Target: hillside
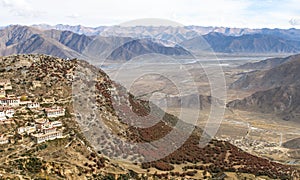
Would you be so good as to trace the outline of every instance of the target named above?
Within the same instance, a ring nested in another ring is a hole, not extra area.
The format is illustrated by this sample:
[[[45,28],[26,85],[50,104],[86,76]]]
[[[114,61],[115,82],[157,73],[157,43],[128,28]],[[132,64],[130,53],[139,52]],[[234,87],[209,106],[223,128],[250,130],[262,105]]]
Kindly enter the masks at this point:
[[[139,179],[146,176],[151,178],[174,178],[199,176],[200,177],[218,177],[219,172],[238,172],[252,174],[259,176],[265,175],[271,178],[278,178],[299,177],[296,170],[289,166],[284,165],[251,155],[232,145],[228,142],[213,140],[202,149],[198,145],[203,131],[197,127],[192,131],[194,127],[181,121],[176,117],[163,112],[158,108],[152,105],[152,110],[150,115],[150,102],[140,100],[127,93],[126,89],[111,80],[102,70],[98,69],[83,61],[75,60],[65,60],[43,55],[18,55],[0,58],[0,63],[2,68],[0,72],[1,78],[11,82],[11,90],[6,90],[7,96],[22,97],[22,104],[34,102],[38,102],[41,106],[36,109],[27,108],[23,105],[15,106],[15,114],[8,124],[1,128],[1,134],[10,139],[6,144],[0,145],[1,155],[0,171],[3,177],[10,177],[64,179],[101,179],[117,177]],[[24,126],[31,126],[33,122],[40,123],[37,118],[47,119],[52,123],[61,121],[63,134],[60,138],[36,144],[33,140],[37,135],[33,133],[20,134],[19,127]],[[55,107],[65,109],[65,114],[55,118],[49,118],[48,109]],[[137,163],[129,165],[121,161],[116,161],[114,159],[124,159]],[[135,127],[139,124],[149,125],[147,127]],[[167,152],[178,145],[178,148],[170,153]],[[140,164],[138,159],[150,161]],[[148,146],[139,146],[139,143],[148,143]],[[187,141],[179,141],[188,135]],[[157,160],[162,154],[166,154],[162,159]],[[157,169],[153,172],[150,167]],[[131,142],[131,147],[126,143]],[[165,146],[169,148],[161,148]]]

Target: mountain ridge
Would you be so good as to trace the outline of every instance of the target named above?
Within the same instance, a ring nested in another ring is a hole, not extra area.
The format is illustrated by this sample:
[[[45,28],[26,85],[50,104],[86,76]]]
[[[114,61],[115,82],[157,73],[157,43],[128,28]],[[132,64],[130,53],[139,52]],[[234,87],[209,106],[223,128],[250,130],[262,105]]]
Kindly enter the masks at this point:
[[[290,40],[291,40],[295,39],[294,34],[298,35],[300,34],[300,30],[295,28],[285,29],[273,28],[275,29],[267,28],[259,28],[261,29],[253,28],[255,29],[247,28],[223,27],[209,26],[205,26],[187,25],[188,26],[183,26],[185,29],[190,30],[195,32],[199,35],[204,35],[213,32],[221,33],[228,36],[239,36],[247,34],[266,34],[275,35],[280,37],[284,37]],[[50,30],[48,29],[67,30],[72,31],[76,33],[90,35],[99,35],[106,29],[111,28],[111,26],[106,26],[90,27],[79,25],[70,25],[58,24],[53,26],[45,24],[36,24],[31,26],[36,27],[41,29],[45,29]],[[143,28],[148,27],[146,26],[139,26],[141,27],[136,27],[136,29]],[[299,35],[297,39],[298,40],[300,40]]]
[[[84,59],[88,57],[91,59],[106,59],[108,58],[122,60],[128,60],[128,48],[131,48],[130,52],[136,56],[148,53],[156,53],[166,55],[183,55],[190,54],[182,48],[175,46],[166,46],[161,43],[153,41],[149,39],[136,39],[125,37],[111,37],[91,36],[87,36],[83,34],[77,34],[70,31],[48,30],[41,30],[25,26],[10,26],[1,30],[0,31],[1,40],[0,45],[0,55],[21,54],[28,54],[32,53],[45,54],[62,57],[63,58],[79,58]],[[120,51],[117,53],[113,53],[121,49],[125,50],[127,46],[127,51]]]
[[[108,30],[102,32],[105,36],[77,34],[69,30],[62,31],[49,28],[45,28],[46,30],[30,27],[16,25],[18,26],[9,26],[0,30],[1,41],[0,44],[0,55],[4,55],[30,53],[40,53],[63,57],[64,58],[75,58],[104,59],[108,58],[110,59],[127,60],[137,55],[141,55],[145,53],[156,53],[166,55],[188,55],[186,51],[213,52],[225,53],[229,54],[242,53],[293,53],[300,52],[300,41],[286,39],[270,34],[245,34],[238,36],[233,36],[227,35],[217,32],[212,32],[202,36],[196,33],[172,27],[139,27],[142,34],[134,33],[135,28],[131,29],[127,34],[125,29],[119,28],[121,32],[113,29],[109,32]],[[143,31],[152,33],[143,35]],[[112,35],[121,35],[119,36],[110,36]],[[163,31],[167,28],[167,32]]]

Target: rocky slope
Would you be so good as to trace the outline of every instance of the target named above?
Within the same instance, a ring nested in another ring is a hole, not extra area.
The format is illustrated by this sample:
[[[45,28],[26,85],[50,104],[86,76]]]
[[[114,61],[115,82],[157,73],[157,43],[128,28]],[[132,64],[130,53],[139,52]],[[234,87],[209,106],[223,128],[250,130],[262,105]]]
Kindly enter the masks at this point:
[[[199,147],[199,141],[202,136],[203,131],[197,127],[192,131],[184,131],[190,129],[191,125],[184,123],[174,116],[164,113],[147,101],[137,99],[127,92],[123,87],[112,81],[103,71],[96,68],[83,61],[73,60],[65,60],[43,55],[16,55],[18,56],[1,57],[0,62],[2,68],[0,74],[2,79],[10,79],[16,95],[28,94],[32,100],[43,99],[53,97],[53,105],[58,105],[67,109],[67,115],[60,119],[66,128],[64,132],[67,136],[60,140],[54,140],[38,145],[32,144],[29,137],[20,138],[17,134],[13,135],[15,142],[1,147],[1,156],[0,170],[3,177],[45,178],[56,179],[98,179],[118,177],[138,179],[145,178],[178,178],[182,177],[191,178],[195,176],[202,177],[218,177],[219,172],[238,172],[252,174],[259,176],[265,175],[271,178],[285,178],[298,177],[297,172],[294,168],[251,155],[234,146],[227,142],[213,140],[203,148]],[[31,122],[35,112],[29,112],[25,119],[20,113],[5,133],[13,133],[17,127],[27,122]],[[152,161],[130,165],[121,161],[116,161],[111,157],[127,159],[134,162],[139,159],[147,159]],[[191,134],[183,144],[177,144],[182,137]],[[39,81],[41,86],[37,88],[32,87],[32,81]],[[156,144],[158,140],[169,148],[162,148]],[[159,160],[155,159],[166,152],[166,156]],[[146,146],[139,146],[138,143],[150,143]],[[135,127],[141,123],[149,127]],[[176,145],[181,145],[176,149],[168,153]],[[131,142],[133,146],[127,146],[125,142]],[[155,168],[157,172],[152,171],[150,167]],[[88,79],[89,75],[95,75]],[[44,104],[47,108],[50,104]],[[174,132],[176,136],[170,136]]]

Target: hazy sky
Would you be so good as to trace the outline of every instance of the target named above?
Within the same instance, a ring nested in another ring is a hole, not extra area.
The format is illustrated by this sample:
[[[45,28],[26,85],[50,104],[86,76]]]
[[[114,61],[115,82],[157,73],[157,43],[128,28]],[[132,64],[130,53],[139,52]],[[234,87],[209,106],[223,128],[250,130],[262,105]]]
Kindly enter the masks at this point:
[[[260,28],[264,27],[273,28],[300,28],[300,0],[206,0],[0,0],[0,9],[1,21],[0,26],[5,26],[11,24],[22,24],[27,25],[44,23],[53,25],[58,24],[66,24],[75,25],[79,24],[87,26],[114,25],[128,21],[143,18],[157,18],[168,19],[186,25],[215,26]]]

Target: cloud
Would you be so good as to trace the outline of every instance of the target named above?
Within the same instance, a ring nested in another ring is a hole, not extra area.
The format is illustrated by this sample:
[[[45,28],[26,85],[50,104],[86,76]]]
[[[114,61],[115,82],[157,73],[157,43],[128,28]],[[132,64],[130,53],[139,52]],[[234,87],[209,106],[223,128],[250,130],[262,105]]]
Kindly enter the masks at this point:
[[[114,25],[141,18],[155,18],[168,19],[186,25],[219,26],[259,28],[269,27],[270,28],[290,28],[296,25],[300,16],[300,11],[299,0],[284,0],[280,1],[270,0],[261,1],[257,0],[211,0],[207,1],[191,0],[175,0],[171,1],[155,0],[128,0],[124,1],[120,0],[84,0],[50,0],[0,0],[0,15],[2,24],[20,23],[29,25],[36,23],[61,24],[81,24],[87,26]],[[291,20],[292,16],[297,18]]]
[[[69,14],[71,15],[67,15],[66,17],[72,19],[76,19],[80,18],[80,15],[78,14]]]
[[[41,12],[35,10],[31,7],[30,3],[26,0],[0,0],[0,4],[2,4],[2,6],[8,9],[11,14],[15,16],[28,17],[36,17],[42,14],[41,13]]]
[[[300,18],[292,18],[289,22],[291,25],[296,26],[300,25]]]
[[[4,7],[15,8],[25,7],[24,8],[28,7],[29,4],[24,0],[2,0],[0,1]]]

